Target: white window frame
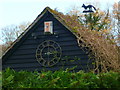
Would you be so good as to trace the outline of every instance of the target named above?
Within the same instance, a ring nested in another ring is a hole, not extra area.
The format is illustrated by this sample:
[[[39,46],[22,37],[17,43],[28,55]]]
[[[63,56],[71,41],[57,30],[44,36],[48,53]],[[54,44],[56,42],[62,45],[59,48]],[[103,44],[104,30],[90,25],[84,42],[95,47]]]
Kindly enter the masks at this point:
[[[48,33],[53,34],[53,22],[51,21],[45,21],[44,24],[44,33]],[[48,27],[47,25],[48,23]]]

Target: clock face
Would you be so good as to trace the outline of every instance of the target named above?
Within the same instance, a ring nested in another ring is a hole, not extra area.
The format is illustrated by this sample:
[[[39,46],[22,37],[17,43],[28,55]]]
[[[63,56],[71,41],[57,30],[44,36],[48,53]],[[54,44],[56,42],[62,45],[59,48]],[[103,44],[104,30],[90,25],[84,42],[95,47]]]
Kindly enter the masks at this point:
[[[36,58],[39,63],[43,66],[48,67],[50,67],[58,63],[61,57],[62,51],[61,50],[61,46],[60,48],[59,44],[54,41],[50,40],[47,40],[43,42],[37,47],[36,54]]]

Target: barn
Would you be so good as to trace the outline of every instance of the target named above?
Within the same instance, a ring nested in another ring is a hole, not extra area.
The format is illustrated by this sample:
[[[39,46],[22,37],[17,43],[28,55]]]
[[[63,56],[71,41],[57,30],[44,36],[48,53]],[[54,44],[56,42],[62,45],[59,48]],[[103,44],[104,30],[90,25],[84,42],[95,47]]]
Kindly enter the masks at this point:
[[[83,70],[87,71],[89,69],[91,65],[86,49],[82,48],[79,46],[78,45],[76,37],[72,31],[71,31],[69,26],[65,24],[63,19],[58,15],[57,16],[56,11],[53,10],[48,7],[46,7],[37,17],[33,22],[14,42],[10,48],[3,54],[2,59],[2,69],[4,70],[8,67],[17,71],[22,70],[34,71],[35,70],[39,71],[44,70],[50,70],[54,71],[62,69],[70,68],[74,68],[75,71]]]

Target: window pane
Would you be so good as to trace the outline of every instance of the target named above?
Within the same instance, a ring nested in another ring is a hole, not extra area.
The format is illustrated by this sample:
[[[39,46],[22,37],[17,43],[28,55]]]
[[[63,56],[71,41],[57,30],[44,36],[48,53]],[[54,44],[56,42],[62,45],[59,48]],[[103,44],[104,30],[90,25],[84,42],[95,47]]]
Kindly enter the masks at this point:
[[[44,32],[48,32],[53,33],[53,26],[52,21],[47,21],[45,22],[44,23]]]

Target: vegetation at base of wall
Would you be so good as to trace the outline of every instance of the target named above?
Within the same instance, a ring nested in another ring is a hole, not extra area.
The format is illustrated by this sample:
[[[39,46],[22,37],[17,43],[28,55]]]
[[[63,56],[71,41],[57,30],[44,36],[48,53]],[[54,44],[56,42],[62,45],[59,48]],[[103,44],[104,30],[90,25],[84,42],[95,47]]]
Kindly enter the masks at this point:
[[[2,86],[2,72],[0,70],[0,90]]]
[[[115,72],[109,71],[111,72],[105,73],[95,74],[91,72],[85,73],[84,71],[74,72],[69,72],[67,68],[66,71],[61,70],[53,72],[51,71],[41,71],[40,73],[36,71],[32,72],[26,71],[21,71],[17,72],[8,68],[4,71],[2,73],[3,77],[2,80],[2,87],[3,89],[8,88],[87,88],[85,89],[94,88],[114,88],[119,89],[120,85],[120,72]]]

